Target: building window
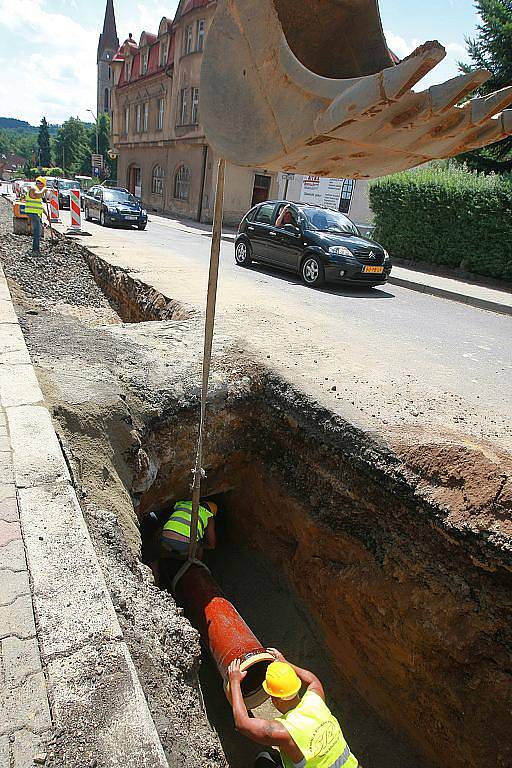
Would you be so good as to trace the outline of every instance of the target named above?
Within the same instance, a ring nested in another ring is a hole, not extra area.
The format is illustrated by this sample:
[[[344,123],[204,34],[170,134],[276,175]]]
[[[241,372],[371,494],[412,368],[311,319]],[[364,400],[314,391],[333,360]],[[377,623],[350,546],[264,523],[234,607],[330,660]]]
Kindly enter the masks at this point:
[[[165,172],[163,168],[158,165],[156,165],[153,170],[152,177],[152,194],[163,195],[164,191],[164,186]]]
[[[104,92],[104,112],[108,112],[109,110],[109,90],[107,87]]]
[[[125,107],[124,114],[124,133],[127,134],[129,133],[130,119],[130,109],[129,107]]]
[[[183,47],[183,54],[185,55],[191,53],[193,49],[192,47],[193,39],[193,29],[192,24],[186,27],[184,34]]]
[[[112,70],[110,66],[108,68],[109,77],[109,81],[113,80],[112,79]]]
[[[186,125],[188,121],[188,89],[184,88],[180,90],[179,117],[179,125]]]
[[[146,50],[141,54],[141,75],[145,75],[147,73],[148,67],[148,62],[149,52],[150,51]]]
[[[167,62],[169,50],[169,43],[168,39],[160,42],[160,67],[164,67]]]
[[[149,104],[150,103],[146,102],[143,105],[143,131],[146,132],[148,131],[149,115]]]
[[[181,166],[176,173],[174,181],[174,197],[180,200],[188,200],[189,198],[191,173],[190,169],[185,166]]]
[[[162,130],[164,126],[165,103],[164,98],[158,98],[158,113],[157,124],[158,130]]]
[[[140,134],[142,127],[142,106],[141,104],[137,104],[136,109],[136,132]]]
[[[127,82],[130,80],[131,68],[131,60],[127,59],[125,62],[124,77]]]
[[[344,179],[342,184],[340,204],[339,209],[341,213],[348,214],[349,212],[350,206],[355,183],[353,179]]]
[[[206,20],[202,19],[197,21],[196,26],[196,51],[202,52],[204,48],[205,28],[205,21]]]
[[[193,125],[197,125],[199,121],[199,88],[192,88],[191,110],[191,122]]]

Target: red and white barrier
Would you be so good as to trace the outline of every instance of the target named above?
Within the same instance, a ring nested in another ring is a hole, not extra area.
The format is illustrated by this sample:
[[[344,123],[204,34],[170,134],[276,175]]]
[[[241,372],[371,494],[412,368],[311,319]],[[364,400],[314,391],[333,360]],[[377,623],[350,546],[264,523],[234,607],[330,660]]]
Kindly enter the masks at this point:
[[[79,189],[71,189],[70,192],[70,196],[71,230],[81,230],[81,203],[80,196],[81,194]]]
[[[60,223],[59,199],[58,190],[54,189],[49,189],[49,198],[50,218],[52,223]]]

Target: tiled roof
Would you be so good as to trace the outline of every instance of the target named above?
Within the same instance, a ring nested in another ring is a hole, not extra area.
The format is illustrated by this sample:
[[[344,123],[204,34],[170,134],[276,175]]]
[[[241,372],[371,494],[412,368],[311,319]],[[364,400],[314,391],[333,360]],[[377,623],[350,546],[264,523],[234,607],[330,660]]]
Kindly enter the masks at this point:
[[[163,72],[174,63],[175,43],[175,35],[172,34],[170,40],[167,59],[164,65],[160,65],[160,40],[154,35],[155,41],[149,47],[148,67],[147,72],[143,75],[140,74],[141,51],[137,48],[131,60],[132,62],[131,73],[129,80],[125,79],[125,68],[123,67],[117,88],[143,80],[159,72]],[[124,57],[120,49],[119,57],[114,60],[123,61]]]
[[[189,12],[195,9],[204,7],[210,4],[213,0],[187,0],[184,6],[182,12],[182,16]]]

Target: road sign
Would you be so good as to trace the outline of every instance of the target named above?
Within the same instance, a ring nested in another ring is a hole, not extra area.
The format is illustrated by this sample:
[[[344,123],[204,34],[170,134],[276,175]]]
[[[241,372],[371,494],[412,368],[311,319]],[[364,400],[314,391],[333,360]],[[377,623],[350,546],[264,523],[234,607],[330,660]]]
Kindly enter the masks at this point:
[[[100,154],[92,154],[91,156],[92,168],[94,169],[96,168],[101,170],[104,166],[104,159],[102,155]]]

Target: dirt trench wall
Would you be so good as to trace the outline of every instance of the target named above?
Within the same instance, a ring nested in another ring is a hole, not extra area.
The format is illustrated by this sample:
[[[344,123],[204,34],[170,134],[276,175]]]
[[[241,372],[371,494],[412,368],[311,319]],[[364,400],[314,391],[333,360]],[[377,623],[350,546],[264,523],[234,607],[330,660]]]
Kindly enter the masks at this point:
[[[486,764],[504,767],[512,764],[510,697],[512,690],[510,610],[512,606],[510,561],[483,537],[444,528],[445,511],[415,495],[399,461],[369,437],[363,438],[328,414],[316,413],[302,402],[284,399],[266,386],[262,399],[214,413],[210,419],[207,493],[226,492],[225,508],[234,546],[238,540],[264,553],[285,573],[323,631],[324,641],[333,659],[335,674],[347,685],[353,686],[379,716],[420,746],[431,766],[470,768]],[[179,425],[170,423],[151,435],[148,448],[159,467],[156,481],[141,498],[141,513],[185,493],[195,432],[184,413]]]
[[[193,309],[165,296],[154,288],[134,278],[124,269],[111,265],[85,248],[80,249],[97,283],[101,288],[103,292],[115,305],[124,322],[132,323],[161,320],[186,320],[195,314]]]

